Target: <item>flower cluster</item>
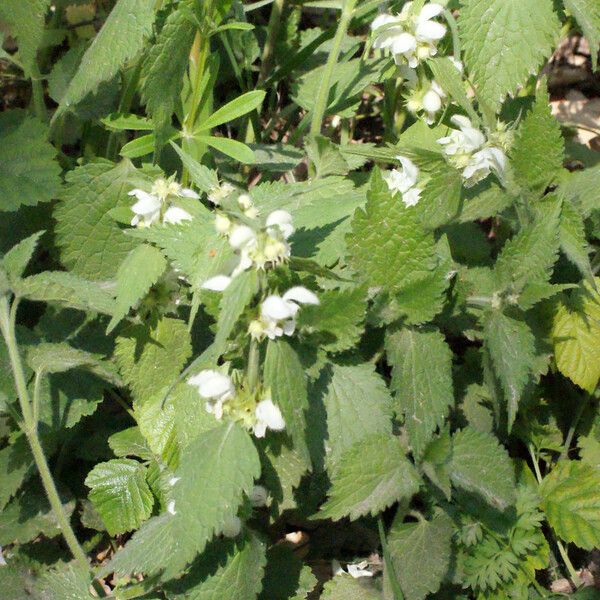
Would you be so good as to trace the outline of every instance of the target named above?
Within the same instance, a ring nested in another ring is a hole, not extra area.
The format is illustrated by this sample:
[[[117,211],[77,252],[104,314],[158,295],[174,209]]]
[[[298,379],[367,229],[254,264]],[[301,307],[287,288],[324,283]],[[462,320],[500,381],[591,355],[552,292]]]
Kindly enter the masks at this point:
[[[419,168],[409,159],[402,156],[395,157],[400,161],[403,169],[394,169],[385,173],[383,177],[393,194],[400,193],[404,204],[407,207],[415,206],[419,201],[422,190],[416,186],[419,175]]]
[[[192,216],[185,210],[173,203],[179,198],[186,198],[199,199],[199,195],[195,191],[183,187],[177,182],[172,179],[159,178],[153,183],[150,193],[140,189],[134,189],[128,193],[137,198],[137,202],[131,207],[134,216],[131,221],[131,226],[142,227],[148,227],[158,222],[178,224],[186,220],[191,220]]]
[[[413,9],[412,2],[407,2],[398,15],[382,14],[375,18],[371,26],[374,33],[373,48],[390,51],[397,65],[407,65],[414,70],[420,62],[437,54],[437,43],[446,35],[446,26],[433,20],[445,10],[440,4],[432,3],[425,4],[417,15]]]
[[[247,428],[253,431],[256,437],[261,438],[265,436],[267,430],[282,431],[286,426],[280,410],[273,402],[269,391],[260,391],[254,394],[243,389],[237,389],[229,376],[214,370],[204,370],[188,379],[188,383],[197,388],[199,394],[205,401],[205,409],[218,420],[222,419],[224,415],[239,421]]]
[[[273,339],[285,335],[290,336],[294,333],[296,326],[296,316],[302,304],[319,305],[319,300],[313,292],[301,286],[297,286],[290,289],[281,296],[275,295],[268,296],[261,304],[259,318],[251,322],[248,331],[253,338],[260,340],[266,337]]]
[[[479,129],[474,127],[468,118],[460,115],[455,115],[450,119],[459,129],[454,129],[450,135],[437,140],[442,146],[451,163],[462,171],[465,186],[470,187],[483,180],[493,171],[502,182],[507,161],[505,153],[500,143],[496,144],[496,140],[492,138],[488,139]]]

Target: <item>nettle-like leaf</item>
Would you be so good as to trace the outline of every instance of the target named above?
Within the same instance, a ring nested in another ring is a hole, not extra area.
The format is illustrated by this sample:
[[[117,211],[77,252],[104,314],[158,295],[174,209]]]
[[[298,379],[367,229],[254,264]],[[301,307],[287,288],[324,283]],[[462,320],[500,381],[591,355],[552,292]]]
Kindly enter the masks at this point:
[[[591,215],[593,211],[600,209],[600,199],[596,189],[598,178],[600,175],[600,166],[595,166],[587,169],[564,174],[558,190],[559,195],[571,201],[577,208],[583,217],[587,218]]]
[[[25,239],[20,242],[8,251],[0,260],[0,264],[4,269],[9,280],[16,281],[21,278],[30,261],[34,254],[41,236],[44,234],[44,231],[40,231]]]
[[[352,577],[341,574],[325,583],[321,597],[320,595],[321,600],[381,600],[381,593],[368,578],[353,579]]]
[[[136,56],[143,46],[145,41],[150,36],[155,14],[155,2],[151,0],[118,0],[99,33],[95,38],[83,57],[80,65],[61,100],[58,113],[64,112],[81,100],[90,92],[95,91],[102,82],[112,79],[126,62]]]
[[[401,588],[407,600],[422,600],[438,590],[449,568],[451,556],[451,540],[454,528],[451,518],[441,511],[436,513],[430,521],[424,519],[414,523],[395,523],[390,530],[388,542],[389,550]]]
[[[429,181],[424,188],[418,205],[421,212],[420,218],[423,226],[427,229],[434,229],[450,222],[459,215],[463,199],[462,188],[463,181],[461,171],[440,159],[439,167],[434,170]]]
[[[7,446],[0,451],[0,476],[2,480],[2,485],[0,488],[0,510],[1,512],[21,486],[35,471],[33,457],[29,445],[26,440],[25,436],[19,436],[13,444]]]
[[[372,364],[342,366],[333,364],[330,370],[324,400],[327,417],[327,428],[328,438],[326,442],[327,462],[329,471],[335,472],[341,456],[355,444],[372,435],[379,434],[391,435],[391,409],[392,399],[383,379],[376,373]]]
[[[464,46],[464,56],[467,69],[477,89],[478,96],[494,111],[509,93],[515,93],[518,86],[524,84],[529,75],[534,74],[536,70],[551,53],[559,33],[560,23],[553,9],[552,0],[491,0],[484,2],[477,0],[462,0],[459,21],[459,30]]]
[[[12,110],[0,113],[0,136],[2,143],[0,150],[0,211],[15,211],[21,206],[32,206],[52,200],[59,191],[61,167],[55,159],[56,151],[47,140],[48,132],[47,126],[36,119],[26,115],[25,111]]]
[[[565,541],[574,543],[584,549],[590,550],[600,545],[600,472],[587,464],[574,461],[561,461],[542,482],[540,489],[542,497],[542,507],[550,524],[558,536]]]
[[[86,478],[85,483],[90,489],[89,497],[102,519],[110,535],[117,535],[138,528],[142,522],[150,517],[154,503],[154,498],[146,480],[146,468],[140,463],[134,460],[123,458],[97,464]]]
[[[421,330],[414,328],[405,328],[388,335],[386,339],[386,350],[388,359],[392,366],[392,388],[395,392],[396,408],[397,412],[405,417],[405,425],[413,454],[419,460],[437,428],[443,424],[454,401],[452,378],[452,354],[441,333],[434,330]]]
[[[376,434],[368,437],[353,445],[343,453],[333,477],[328,500],[321,508],[318,517],[338,520],[346,516],[353,520],[368,514],[375,515],[397,501],[410,499],[419,489],[420,478],[414,467],[404,454],[404,449],[398,438],[388,434]]]
[[[561,373],[578,385],[589,392],[593,392],[600,378],[600,295],[592,289],[590,283],[584,282],[568,298],[563,296],[557,304],[552,327],[552,336],[557,366]],[[600,285],[600,281],[596,278],[596,285]]]
[[[454,485],[468,492],[474,493],[496,508],[504,510],[515,502],[515,479],[514,468],[506,450],[502,447],[494,436],[468,427],[453,435],[453,451],[450,466],[450,475]]]
[[[590,249],[586,237],[585,226],[583,218],[576,206],[569,200],[564,200],[561,208],[559,235],[561,249],[570,261],[577,266],[582,276],[591,282],[593,279],[593,274],[589,258]]]
[[[552,115],[549,103],[549,95],[544,81],[539,87],[536,93],[536,99],[532,109],[524,118],[517,132],[512,153],[513,166],[517,180],[524,186],[543,189],[556,178],[561,170],[564,157],[564,144],[559,123]]]
[[[369,285],[394,290],[400,289],[409,277],[413,278],[418,274],[426,275],[435,268],[437,260],[433,235],[425,231],[420,223],[418,207],[406,207],[398,196],[393,197],[379,170],[375,170],[373,174],[366,207],[355,212],[352,222],[352,231],[347,237],[349,263]]]
[[[88,570],[77,564],[71,563],[49,571],[43,575],[39,583],[38,588],[45,600],[92,600],[96,597],[91,592],[91,578]]]
[[[590,48],[597,49],[600,45],[600,5],[593,0],[564,0],[564,5],[571,13],[575,18],[582,30],[584,35],[589,42]],[[591,54],[592,64],[595,71],[598,67],[597,52],[592,50]]]

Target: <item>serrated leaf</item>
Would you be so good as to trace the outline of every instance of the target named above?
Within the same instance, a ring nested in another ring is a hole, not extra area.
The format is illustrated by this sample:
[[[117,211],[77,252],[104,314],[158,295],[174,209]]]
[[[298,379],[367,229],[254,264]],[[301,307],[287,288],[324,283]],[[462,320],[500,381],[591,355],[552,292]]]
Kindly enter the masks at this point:
[[[119,70],[129,60],[135,57],[142,48],[146,39],[150,35],[155,15],[155,3],[151,0],[119,0],[83,57],[78,70],[69,85],[62,99],[58,111],[58,115],[73,106],[90,92],[95,91],[102,82],[109,80],[118,74]]]
[[[425,232],[419,220],[418,207],[406,207],[399,197],[392,195],[380,172],[376,170],[373,174],[366,207],[355,212],[352,222],[352,231],[347,237],[350,264],[370,286],[382,287],[391,290],[399,289],[409,276],[414,278],[419,274],[425,275],[435,268],[436,262],[433,234]]]
[[[70,172],[67,177],[67,183],[61,194],[61,201],[56,207],[54,215],[58,223],[56,228],[57,242],[61,250],[61,258],[64,264],[76,274],[95,280],[104,280],[113,278],[123,260],[138,243],[135,239],[124,235],[122,229],[108,213],[116,207],[128,207],[133,204],[132,199],[127,195],[130,190],[144,185],[149,179],[137,171],[129,160],[125,160],[115,166],[108,162],[90,163]]]
[[[374,434],[382,434],[391,435],[391,407],[392,399],[383,379],[376,373],[373,364],[350,365],[346,366],[333,364],[331,368],[324,399],[324,404],[327,415],[327,429],[328,437],[326,444],[328,470],[334,473],[342,455],[356,443]]]
[[[509,432],[515,420],[521,396],[535,365],[535,338],[530,328],[524,320],[510,317],[499,311],[493,311],[487,315],[484,321],[484,342],[485,348],[489,353],[495,373],[500,382],[506,398],[508,417],[508,426]]]
[[[116,535],[139,528],[142,522],[150,517],[154,503],[154,498],[146,480],[146,468],[140,463],[134,460],[123,458],[97,464],[88,474],[85,481],[85,485],[90,488],[89,498],[100,515],[110,535]]]
[[[186,325],[183,321],[169,318],[162,318],[154,329],[150,330],[142,326],[135,326],[125,331],[117,339],[115,351],[115,358],[125,382],[130,385],[137,401],[142,403],[156,396],[178,376],[185,363],[190,356],[192,351],[189,333]]]
[[[25,278],[12,287],[14,291],[19,296],[35,301],[56,304],[64,307],[110,315],[114,310],[114,300],[107,288],[98,283],[86,280],[71,273],[48,271]]]
[[[432,174],[430,179],[424,188],[418,206],[421,224],[427,229],[434,229],[453,221],[460,212],[462,201],[462,187],[463,181],[461,171],[443,161],[439,161],[439,166]]]
[[[335,576],[324,585],[320,600],[382,600],[382,596],[381,591],[376,588],[373,583],[365,578],[357,579],[342,574],[338,576]]]
[[[56,151],[47,140],[48,130],[46,125],[20,110],[12,110],[0,113],[0,138],[2,142],[0,149],[0,211],[15,211],[21,206],[33,206],[53,199],[60,188],[60,165],[55,161]]]
[[[535,102],[531,110],[522,121],[517,133],[512,151],[512,162],[516,178],[519,183],[526,187],[543,189],[554,180],[562,169],[564,157],[564,144],[559,123],[551,113],[549,96],[545,81],[537,89]]]
[[[480,496],[487,502],[498,509],[504,510],[515,502],[515,477],[513,465],[505,449],[501,446],[493,435],[478,431],[468,427],[453,435],[453,453],[450,466],[450,475],[454,485],[468,492],[474,493]]]
[[[590,550],[600,545],[600,472],[587,464],[573,461],[562,461],[545,477],[540,486],[540,493],[542,497],[542,507],[550,524],[558,536],[565,541],[574,543],[583,549]]]
[[[280,409],[286,425],[286,432],[291,437],[295,449],[307,467],[310,467],[310,459],[306,439],[306,414],[308,407],[307,387],[304,369],[296,352],[287,341],[283,340],[274,341],[270,340],[267,347],[264,365],[264,383],[266,387],[270,388],[273,401]]]
[[[45,231],[40,231],[25,239],[8,251],[0,261],[5,270],[7,275],[10,280],[16,280],[21,278],[35,251],[38,241]]]
[[[111,435],[108,439],[108,445],[117,457],[123,458],[124,457],[135,456],[145,460],[152,460],[154,457],[152,452],[142,434],[139,427],[135,426],[123,430]]]
[[[9,501],[17,492],[20,487],[35,471],[35,467],[30,448],[24,435],[20,435],[14,443],[5,447],[0,450],[0,478],[2,481],[2,486],[0,486],[0,511],[2,511]]]
[[[330,518],[336,521],[347,516],[352,520],[368,514],[375,515],[398,500],[409,500],[419,490],[420,478],[415,469],[405,456],[403,447],[398,438],[388,434],[378,434],[367,437],[353,445],[341,455],[338,467],[332,478],[332,484],[328,494],[329,498],[318,514],[318,518]]]
[[[118,268],[117,279],[115,311],[107,329],[108,335],[114,328],[141,299],[147,294],[150,289],[158,280],[167,267],[167,263],[161,252],[153,246],[143,244],[133,249]]]
[[[559,236],[561,249],[570,261],[577,266],[582,276],[591,282],[593,279],[593,274],[589,258],[590,248],[587,241],[584,221],[582,216],[572,202],[564,199],[561,210]]]
[[[407,600],[422,600],[437,591],[445,577],[450,565],[452,536],[454,528],[452,521],[446,514],[440,511],[435,514],[431,521],[421,520],[416,523],[397,523],[392,526],[388,538],[388,546],[391,558],[402,590]]]
[[[462,223],[485,219],[495,216],[511,206],[513,201],[511,197],[504,189],[497,185],[486,182],[486,186],[483,190],[480,185],[466,191],[466,197],[458,220]]]
[[[310,139],[306,146],[308,157],[315,167],[316,171],[316,177],[320,178],[332,175],[347,175],[349,168],[347,162],[338,147],[330,140],[321,135]]]
[[[44,574],[39,583],[39,590],[41,591],[43,600],[92,600],[96,597],[90,592],[91,588],[91,579],[89,571],[78,564],[71,563],[50,571]]]
[[[596,166],[587,169],[564,174],[558,190],[559,194],[574,203],[577,208],[584,218],[588,218],[594,211],[600,209],[600,197],[597,192],[597,187],[600,176],[600,167]]]
[[[593,68],[595,71],[598,67],[598,53],[594,50],[600,48],[600,6],[593,0],[564,0],[564,4],[574,17],[582,29],[584,35],[589,43]]]
[[[468,71],[476,87],[478,95],[495,111],[508,93],[514,93],[551,53],[559,33],[560,23],[553,9],[552,0],[489,0],[485,3],[478,0],[463,0],[458,23],[461,38],[463,42],[465,63]]]
[[[441,333],[434,330],[420,330],[412,328],[405,328],[388,335],[385,344],[388,360],[392,366],[392,379],[391,386],[395,393],[395,401],[396,411],[404,416],[406,428],[413,453],[416,459],[420,459],[435,430],[443,424],[454,401],[452,378],[452,354]]]
[[[201,164],[181,148],[172,141],[170,144],[179,156],[183,164],[188,171],[193,182],[200,191],[207,193],[219,185],[218,175],[215,171]]]
[[[586,282],[573,291],[569,298],[563,297],[557,305],[552,327],[552,336],[557,366],[560,372],[581,387],[589,392],[593,392],[600,378],[600,295]],[[600,286],[600,281],[596,278],[596,284]]]

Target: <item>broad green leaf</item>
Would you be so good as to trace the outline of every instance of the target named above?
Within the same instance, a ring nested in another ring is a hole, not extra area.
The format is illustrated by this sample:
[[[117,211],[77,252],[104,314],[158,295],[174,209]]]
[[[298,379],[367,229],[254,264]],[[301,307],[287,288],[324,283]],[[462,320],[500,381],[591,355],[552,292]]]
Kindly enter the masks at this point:
[[[167,267],[167,263],[161,252],[153,246],[142,244],[131,251],[120,266],[117,275],[115,311],[107,329],[108,335],[114,328],[142,298],[146,295],[152,286],[156,283]]]
[[[562,169],[564,157],[564,144],[559,123],[551,113],[547,88],[544,80],[536,92],[536,99],[532,109],[524,118],[517,132],[512,152],[512,164],[518,182],[524,186],[543,189],[557,177]]]
[[[424,519],[414,523],[396,523],[392,526],[388,538],[388,546],[391,559],[402,590],[407,600],[421,600],[437,592],[449,569],[452,552],[452,536],[454,529],[452,521],[446,514],[440,511],[436,513],[430,521]]]
[[[276,341],[270,340],[267,347],[264,365],[264,383],[266,387],[270,388],[273,401],[280,409],[286,425],[286,432],[291,437],[295,449],[305,462],[306,466],[310,467],[310,460],[306,440],[306,413],[308,409],[307,387],[304,369],[296,352],[287,341],[281,339]]]
[[[564,173],[563,178],[558,189],[559,194],[574,203],[584,218],[589,217],[593,211],[600,209],[600,195],[597,190],[597,185],[600,174],[600,167],[595,167],[569,173]]]
[[[398,290],[406,280],[419,274],[425,275],[435,268],[436,262],[433,234],[425,232],[420,222],[418,207],[406,207],[398,196],[392,196],[379,171],[374,171],[365,209],[359,209],[355,212],[352,222],[352,231],[347,237],[350,264],[370,286],[382,287],[391,290]]]
[[[355,444],[370,436],[377,434],[391,435],[391,409],[392,399],[383,379],[376,373],[372,364],[344,365],[332,365],[324,398],[324,404],[327,415],[327,428],[328,438],[326,442],[328,468],[330,472],[335,472],[342,455]]]
[[[454,485],[468,492],[474,493],[496,508],[503,510],[515,503],[515,477],[513,465],[506,451],[493,435],[478,431],[468,427],[453,435],[453,452],[450,468],[450,475]]]
[[[147,119],[134,114],[126,114],[114,113],[101,120],[102,124],[108,129],[119,131],[153,131],[153,124]]]
[[[450,222],[457,218],[460,212],[462,203],[462,185],[463,181],[461,171],[443,161],[439,161],[439,167],[432,173],[431,178],[423,190],[418,206],[421,212],[420,220],[425,229],[434,229]]]
[[[336,521],[347,516],[352,520],[370,514],[374,516],[395,502],[401,500],[409,500],[419,489],[420,478],[415,469],[405,456],[403,446],[397,438],[389,434],[378,434],[365,438],[352,446],[342,454],[328,493],[329,498],[318,514],[318,518],[330,518]]]
[[[369,578],[365,578],[355,579],[348,575],[342,574],[334,577],[325,583],[320,600],[381,600],[382,596],[381,591],[376,588]]]
[[[78,564],[74,563],[70,563],[53,570],[46,572],[39,583],[39,589],[42,593],[43,600],[93,600],[97,596],[91,593],[91,579],[89,571]]]
[[[308,157],[315,167],[316,173],[316,178],[322,178],[331,175],[347,175],[349,168],[348,164],[338,147],[330,140],[323,136],[317,136],[310,139],[306,146],[306,150]]]
[[[173,488],[174,509],[196,538],[198,552],[202,551],[213,535],[221,532],[226,521],[236,515],[244,493],[249,494],[261,471],[258,453],[249,434],[238,425],[227,421],[199,437],[182,450],[179,467],[176,472],[178,479]]]
[[[600,46],[600,5],[593,0],[564,0],[564,4],[579,24],[590,46],[593,69],[597,70],[598,66],[596,49]]]
[[[207,193],[219,185],[218,177],[216,171],[212,170],[198,162],[175,143],[171,141],[171,145],[179,156],[183,164],[188,171],[193,182],[200,191]]]
[[[568,298],[563,297],[557,306],[553,321],[552,332],[556,363],[560,372],[581,387],[589,392],[593,392],[600,378],[600,296],[587,282],[580,285]],[[600,285],[600,280],[596,279],[596,286]]]
[[[600,471],[584,463],[573,461],[561,461],[540,484],[540,493],[542,497],[542,507],[550,524],[558,536],[565,541],[574,543],[583,549],[590,550],[600,545]]]
[[[19,109],[0,113],[0,138],[2,142],[0,149],[0,211],[15,211],[21,206],[33,206],[53,199],[60,188],[60,165],[55,161],[56,151],[47,140],[48,132],[47,126]]]
[[[559,33],[560,23],[553,9],[552,0],[489,0],[485,2],[478,0],[462,0],[458,25],[464,49],[464,55],[467,71],[476,87],[477,95],[489,105],[492,110],[496,110],[508,93],[514,93],[552,52]]]
[[[30,300],[55,304],[65,307],[111,315],[114,310],[114,301],[110,292],[101,284],[86,280],[71,273],[59,271],[48,271],[25,278],[12,287],[16,294]]]
[[[84,55],[78,70],[71,81],[58,109],[58,114],[72,107],[89,93],[95,91],[102,82],[112,79],[127,62],[138,54],[151,32],[155,15],[155,0],[118,0],[103,26]]]
[[[266,562],[265,544],[254,535],[250,535],[239,541],[228,540],[214,542],[191,566],[190,573],[168,587],[168,597],[172,600],[231,600],[254,600],[262,588],[262,577]]]
[[[452,378],[452,354],[441,333],[435,330],[421,330],[414,328],[404,328],[387,336],[385,345],[388,359],[392,366],[392,388],[395,392],[395,405],[397,413],[404,416],[404,421],[412,451],[417,460],[421,458],[422,454],[437,428],[442,426],[454,401]]]
[[[95,280],[104,280],[113,278],[122,262],[132,249],[138,244],[137,240],[123,234],[122,228],[110,216],[109,211],[117,207],[131,207],[135,200],[128,196],[128,192],[137,187],[144,187],[149,179],[137,171],[128,159],[116,165],[106,162],[89,163],[70,172],[67,177],[67,183],[61,194],[61,201],[56,207],[54,215],[58,223],[56,228],[57,242],[61,250],[61,258],[64,264],[75,273],[84,277]]]
[[[231,158],[244,164],[252,164],[254,161],[254,154],[250,147],[236,140],[230,138],[201,135],[197,135],[194,139],[211,147]]]
[[[570,261],[577,266],[582,276],[592,282],[593,276],[589,258],[590,248],[587,241],[584,222],[582,216],[574,204],[569,200],[564,200],[561,208],[559,236],[561,249]]]
[[[35,467],[29,445],[24,435],[22,435],[17,438],[15,442],[5,447],[0,450],[0,478],[2,482],[2,486],[0,486],[0,511],[2,511],[24,482],[35,473]]]
[[[157,395],[177,377],[190,356],[192,351],[189,333],[186,325],[183,321],[169,318],[162,318],[154,328],[150,330],[143,326],[134,326],[124,331],[117,339],[115,351],[115,358],[124,380],[131,388],[137,401],[142,403]]]
[[[154,503],[154,498],[146,480],[146,468],[139,462],[125,458],[120,458],[97,464],[87,476],[84,484],[90,488],[89,498],[100,515],[110,535],[116,535],[139,528],[142,522],[150,517]]]
[[[224,123],[232,121],[252,111],[260,106],[265,98],[266,92],[259,90],[255,90],[241,95],[224,105],[197,126],[196,131],[207,131],[216,127]]]
[[[0,263],[4,268],[9,279],[14,280],[21,278],[35,251],[40,238],[44,233],[44,231],[40,231],[25,239],[8,251],[1,260]]]
[[[163,407],[162,400],[165,394],[161,391],[140,400],[134,401],[134,415],[142,435],[152,452],[172,468],[178,464],[178,456],[177,435],[175,431],[175,409],[172,403],[167,404]]]
[[[458,220],[462,223],[480,220],[495,216],[509,207],[513,201],[510,195],[503,190],[500,186],[493,184],[481,190],[481,185],[473,188],[467,191],[464,203]]]
[[[135,426],[123,430],[111,435],[108,439],[109,446],[116,456],[121,458],[125,457],[134,456],[138,457],[144,460],[152,460],[153,454],[142,434],[139,427]]]
[[[510,317],[499,311],[492,311],[484,318],[484,345],[490,356],[495,373],[501,384],[506,399],[508,416],[508,426],[509,432],[515,420],[521,396],[535,366],[535,338],[530,328],[524,320]]]

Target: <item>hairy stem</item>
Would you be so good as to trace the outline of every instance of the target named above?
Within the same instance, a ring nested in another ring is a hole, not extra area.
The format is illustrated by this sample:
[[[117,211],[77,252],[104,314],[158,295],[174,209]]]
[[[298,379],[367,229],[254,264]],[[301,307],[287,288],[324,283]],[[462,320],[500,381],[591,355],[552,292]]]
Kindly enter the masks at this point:
[[[260,354],[259,343],[256,339],[252,338],[250,345],[248,358],[247,379],[250,392],[255,390],[258,382],[259,368]]]
[[[261,59],[261,66],[258,78],[259,87],[265,80],[271,69],[273,59],[273,55],[276,42],[281,26],[283,9],[285,4],[285,0],[274,0],[269,20],[266,40]]]
[[[391,587],[394,600],[405,600],[397,578],[394,567],[390,558],[387,543],[383,521],[380,515],[378,518],[378,529],[387,576]]]

